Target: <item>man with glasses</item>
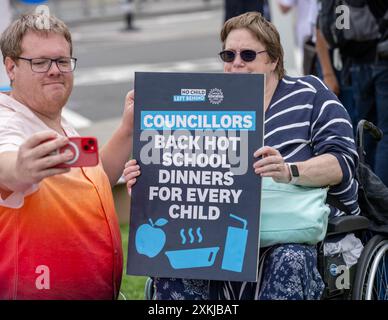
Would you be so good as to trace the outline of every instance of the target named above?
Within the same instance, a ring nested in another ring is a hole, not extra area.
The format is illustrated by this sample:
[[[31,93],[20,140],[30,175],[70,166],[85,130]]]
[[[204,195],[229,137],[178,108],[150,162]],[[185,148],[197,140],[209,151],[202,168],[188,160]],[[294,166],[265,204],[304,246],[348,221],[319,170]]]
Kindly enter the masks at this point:
[[[127,95],[122,124],[100,153],[101,165],[88,168],[57,168],[59,164],[71,160],[73,156],[72,152],[57,153],[56,150],[68,144],[70,136],[78,136],[76,132],[61,116],[62,110],[71,94],[77,59],[72,56],[72,43],[71,36],[65,24],[53,16],[49,16],[50,28],[44,30],[38,22],[40,15],[25,15],[11,24],[3,33],[0,42],[5,67],[12,89],[9,95],[0,94],[0,288],[0,299],[117,299],[122,273],[122,253],[120,232],[112,198],[111,187],[118,180],[131,149],[133,111],[132,94]]]
[[[62,57],[57,59],[45,58],[36,58],[32,59],[20,57],[16,57],[17,59],[22,60],[28,61],[30,62],[32,71],[39,73],[44,73],[48,72],[51,68],[52,62],[56,63],[57,67],[62,73],[69,72],[73,72],[75,69],[77,59],[75,58]]]

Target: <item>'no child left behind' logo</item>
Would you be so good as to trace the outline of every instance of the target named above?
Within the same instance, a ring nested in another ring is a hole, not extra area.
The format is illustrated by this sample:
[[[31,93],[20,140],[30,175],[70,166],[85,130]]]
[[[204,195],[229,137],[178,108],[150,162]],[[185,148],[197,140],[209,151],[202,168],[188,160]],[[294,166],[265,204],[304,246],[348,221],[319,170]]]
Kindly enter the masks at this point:
[[[181,89],[180,95],[174,95],[173,97],[173,101],[176,102],[205,102],[206,98],[207,90],[205,89]],[[207,96],[211,104],[219,104],[223,101],[224,97],[222,90],[217,88],[212,88],[209,92]]]

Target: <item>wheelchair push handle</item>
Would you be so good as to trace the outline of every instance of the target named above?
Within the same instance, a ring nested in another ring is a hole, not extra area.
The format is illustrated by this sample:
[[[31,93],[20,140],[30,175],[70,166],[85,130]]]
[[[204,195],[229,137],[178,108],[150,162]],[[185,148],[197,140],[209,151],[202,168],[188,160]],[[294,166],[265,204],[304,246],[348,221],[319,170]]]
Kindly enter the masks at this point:
[[[383,132],[371,122],[370,122],[366,120],[362,120],[358,123],[357,128],[357,133],[362,140],[363,136],[363,132],[364,130],[368,132],[376,141],[380,141],[381,140],[383,136]]]
[[[361,120],[358,122],[356,136],[357,151],[359,155],[360,159],[360,161],[364,163],[365,159],[364,142],[364,131],[368,132],[372,137],[373,139],[377,141],[381,140],[383,136],[383,132],[376,126],[372,123],[366,120]]]
[[[364,128],[368,131],[369,131],[371,135],[376,141],[380,141],[382,139],[383,135],[383,133],[381,129],[380,129],[372,123],[368,121],[366,121],[364,125]]]

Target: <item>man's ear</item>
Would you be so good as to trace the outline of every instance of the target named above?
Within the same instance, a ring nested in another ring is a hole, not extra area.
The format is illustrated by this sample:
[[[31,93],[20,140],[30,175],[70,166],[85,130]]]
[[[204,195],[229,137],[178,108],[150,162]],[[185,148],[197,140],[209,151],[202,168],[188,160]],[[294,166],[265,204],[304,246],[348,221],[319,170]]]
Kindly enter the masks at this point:
[[[16,65],[15,61],[13,61],[10,57],[6,57],[4,61],[5,69],[11,81],[14,81],[15,77],[15,69]]]

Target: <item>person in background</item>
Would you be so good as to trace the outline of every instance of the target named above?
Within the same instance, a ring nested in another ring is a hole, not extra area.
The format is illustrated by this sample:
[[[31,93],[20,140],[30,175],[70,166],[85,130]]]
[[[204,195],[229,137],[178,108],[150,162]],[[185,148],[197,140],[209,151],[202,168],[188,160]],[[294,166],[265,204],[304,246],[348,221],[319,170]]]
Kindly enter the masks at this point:
[[[277,0],[280,10],[284,15],[293,10],[296,12],[294,24],[294,31],[297,48],[297,59],[297,64],[301,66],[298,69],[300,74],[308,75],[310,74],[317,75],[317,56],[315,48],[316,37],[315,32],[315,26],[317,18],[318,8],[317,0]]]
[[[388,94],[386,89],[388,85],[388,50],[383,48],[388,48],[388,2],[381,0],[347,0],[349,7],[349,26],[347,37],[331,36],[334,30],[339,31],[333,27],[339,15],[334,12],[335,8],[332,4],[332,0],[321,0],[322,5],[320,15],[318,38],[317,49],[322,68],[323,79],[335,92],[339,92],[339,97],[347,109],[351,117],[354,129],[360,120],[365,119],[374,123],[383,131],[383,139],[377,143],[368,134],[365,138],[366,161],[385,184],[388,185],[388,169],[385,163],[386,156],[388,152],[388,114],[386,106],[388,102]],[[330,13],[333,18],[328,20]]]
[[[354,94],[350,76],[351,60],[344,51],[341,55],[340,51],[330,47],[325,38],[321,30],[323,21],[319,21],[316,25],[316,51],[318,60],[317,65],[317,76],[322,79],[329,89],[333,91],[347,110],[351,118],[354,131],[357,125],[357,118],[355,108]],[[320,0],[320,7],[328,5],[324,0]]]
[[[124,12],[125,24],[123,31],[137,31],[138,29],[139,28],[134,25],[135,7],[135,1],[133,0],[125,0],[127,1],[123,4],[122,8]]]
[[[77,59],[72,56],[73,51],[71,35],[66,25],[54,16],[49,16],[49,29],[43,29],[36,21],[45,17],[35,14],[28,14],[14,21],[2,34],[0,44],[6,71],[12,87],[9,95],[0,93],[0,299],[117,299],[119,292],[122,274],[122,248],[120,231],[115,211],[111,189],[119,178],[132,149],[133,106],[132,93],[128,93],[121,124],[108,143],[101,149],[99,166],[84,168],[56,168],[59,164],[69,161],[75,156],[72,152],[58,153],[58,149],[68,144],[69,138],[79,135],[62,117],[62,111],[73,89],[73,80]]]
[[[329,193],[336,194],[340,202],[354,215],[361,213],[357,202],[357,182],[354,178],[358,160],[352,128],[348,113],[332,92],[315,76],[291,77],[285,75],[283,60],[283,49],[280,42],[280,37],[277,29],[258,12],[250,12],[230,19],[225,23],[221,31],[222,50],[219,55],[224,62],[224,73],[265,73],[264,109],[265,113],[264,132],[264,146],[256,151],[253,156],[257,159],[252,169],[259,177],[272,177],[275,182],[313,187],[330,186]],[[155,299],[160,300],[185,299],[214,299],[218,300],[239,299],[267,300],[272,299],[320,299],[325,285],[317,269],[317,251],[314,245],[286,243],[260,249],[260,253],[264,260],[261,283],[159,278],[154,279]],[[140,177],[140,168],[134,159],[126,164],[124,175],[129,191]],[[331,206],[331,217],[346,214]],[[292,173],[290,169],[291,164],[298,173]]]
[[[316,20],[317,10],[317,2],[314,0],[277,0],[280,9],[283,14],[286,14],[295,7],[296,12],[295,31],[297,47],[302,51],[304,43],[308,38],[312,38],[314,35],[314,25]]]
[[[357,117],[357,121],[364,119],[368,120],[376,124],[383,131],[383,137],[378,143],[368,135],[365,141],[366,160],[371,166],[373,170],[386,186],[388,186],[388,167],[386,163],[388,152],[388,69],[388,2],[384,0],[366,0],[367,6],[375,18],[378,25],[380,36],[368,49],[368,52],[364,56],[352,61],[351,72],[351,79],[355,102],[355,112]]]
[[[269,6],[267,0],[224,0],[224,13],[225,11],[224,22],[231,18],[247,12],[254,11],[259,12],[267,17],[268,21],[270,19]]]

